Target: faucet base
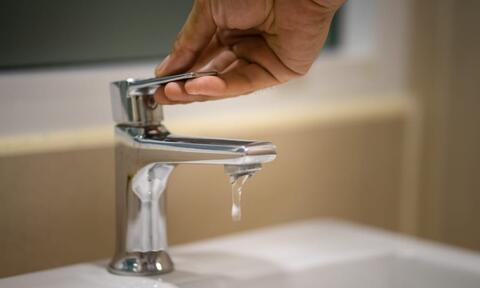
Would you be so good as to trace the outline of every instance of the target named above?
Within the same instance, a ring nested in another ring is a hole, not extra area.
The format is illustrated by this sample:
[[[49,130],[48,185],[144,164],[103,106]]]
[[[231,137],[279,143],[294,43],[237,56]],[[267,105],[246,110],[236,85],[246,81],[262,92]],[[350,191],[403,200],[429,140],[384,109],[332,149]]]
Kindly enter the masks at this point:
[[[108,268],[109,272],[119,275],[136,276],[158,275],[171,272],[175,269],[173,263],[170,257],[166,251],[152,251],[150,252],[127,252],[127,253],[115,256],[110,263]]]

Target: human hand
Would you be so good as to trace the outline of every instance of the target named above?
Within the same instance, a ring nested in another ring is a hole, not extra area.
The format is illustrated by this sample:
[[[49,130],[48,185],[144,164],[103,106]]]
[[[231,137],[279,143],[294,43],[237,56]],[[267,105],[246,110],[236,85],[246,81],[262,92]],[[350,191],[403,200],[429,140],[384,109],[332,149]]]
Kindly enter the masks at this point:
[[[156,77],[188,71],[218,71],[218,76],[207,76],[189,80],[185,82],[172,82],[156,90],[155,99],[160,104],[175,104],[218,99],[247,94],[256,90],[276,85],[305,74],[307,72],[323,46],[334,14],[345,0],[196,0],[188,18],[177,38],[171,52],[155,70]]]

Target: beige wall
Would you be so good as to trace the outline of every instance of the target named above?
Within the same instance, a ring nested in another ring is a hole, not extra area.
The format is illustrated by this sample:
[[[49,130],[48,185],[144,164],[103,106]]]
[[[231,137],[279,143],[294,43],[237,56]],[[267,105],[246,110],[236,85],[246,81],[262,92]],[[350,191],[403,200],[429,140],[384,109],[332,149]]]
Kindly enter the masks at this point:
[[[245,186],[243,220],[239,223],[232,222],[229,214],[231,202],[230,188],[222,167],[208,166],[179,166],[172,175],[167,193],[169,240],[174,244],[262,226],[315,216],[338,217],[395,230],[399,227],[399,198],[404,126],[404,115],[400,113],[355,118],[339,121],[314,122],[293,129],[277,127],[256,132],[226,133],[216,136],[267,139],[278,145],[278,160],[268,165]],[[95,148],[5,156],[0,157],[0,277],[84,261],[108,257],[112,254],[114,241],[113,156],[111,147]]]
[[[419,235],[472,249],[480,249],[480,227],[478,223],[480,216],[480,80],[479,74],[480,64],[480,36],[478,29],[480,22],[478,15],[480,1],[431,0],[433,1],[416,1],[416,33],[414,41],[412,64],[413,84],[423,108],[424,117],[420,191]]]

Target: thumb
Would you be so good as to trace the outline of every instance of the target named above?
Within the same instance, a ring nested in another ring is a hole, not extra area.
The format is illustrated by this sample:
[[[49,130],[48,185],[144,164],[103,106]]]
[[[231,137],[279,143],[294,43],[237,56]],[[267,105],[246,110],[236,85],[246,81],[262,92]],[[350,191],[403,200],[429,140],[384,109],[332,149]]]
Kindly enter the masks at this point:
[[[203,49],[207,46],[214,35],[216,31],[216,26],[211,12],[210,1],[200,0],[196,0],[188,17],[182,29],[178,35],[170,55],[165,58],[162,63],[159,64],[155,70],[155,75],[158,77],[181,72],[187,70],[192,67],[196,59],[201,53]]]

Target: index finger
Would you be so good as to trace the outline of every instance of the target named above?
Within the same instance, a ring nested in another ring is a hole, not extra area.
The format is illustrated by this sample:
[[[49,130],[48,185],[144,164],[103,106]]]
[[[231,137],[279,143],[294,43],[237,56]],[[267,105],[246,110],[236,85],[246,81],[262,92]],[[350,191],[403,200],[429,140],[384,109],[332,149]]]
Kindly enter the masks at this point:
[[[156,68],[155,73],[157,77],[180,72],[188,70],[194,64],[196,59],[202,51],[210,42],[216,31],[216,26],[211,12],[210,1],[195,1],[192,9],[186,22],[177,37],[170,55]]]

